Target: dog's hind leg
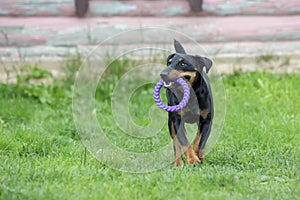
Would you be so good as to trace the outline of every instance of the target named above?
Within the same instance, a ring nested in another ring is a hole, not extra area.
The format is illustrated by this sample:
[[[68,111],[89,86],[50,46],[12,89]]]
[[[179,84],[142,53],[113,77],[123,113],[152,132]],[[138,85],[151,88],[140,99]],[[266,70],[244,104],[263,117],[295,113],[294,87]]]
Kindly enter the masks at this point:
[[[196,136],[194,140],[194,143],[193,148],[197,156],[198,155],[199,155],[199,146],[202,135],[200,129],[200,123],[198,126],[198,130]],[[201,158],[199,156],[197,157]]]
[[[194,142],[194,148],[195,152],[196,152],[198,156],[202,163],[204,160],[204,149],[208,138],[211,130],[212,122],[212,117],[209,115],[208,115],[205,120],[200,120],[198,131],[196,138]],[[197,150],[195,150],[195,149],[199,149]]]

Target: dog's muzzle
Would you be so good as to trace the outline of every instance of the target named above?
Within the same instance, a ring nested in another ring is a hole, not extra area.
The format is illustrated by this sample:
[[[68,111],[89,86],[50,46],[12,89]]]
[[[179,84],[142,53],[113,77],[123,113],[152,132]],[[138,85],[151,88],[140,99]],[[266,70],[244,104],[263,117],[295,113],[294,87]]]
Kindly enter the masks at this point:
[[[163,70],[160,74],[161,78],[164,82],[164,86],[167,87],[168,87],[172,86],[175,81],[179,78],[179,73],[175,70],[169,67],[167,67],[167,68]]]

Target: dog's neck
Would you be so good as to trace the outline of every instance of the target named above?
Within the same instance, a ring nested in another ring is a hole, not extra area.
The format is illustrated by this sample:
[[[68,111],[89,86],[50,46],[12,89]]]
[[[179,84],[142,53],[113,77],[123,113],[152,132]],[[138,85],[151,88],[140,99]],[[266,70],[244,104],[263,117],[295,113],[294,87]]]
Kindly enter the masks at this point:
[[[195,91],[196,88],[200,88],[198,87],[202,84],[203,80],[203,77],[202,77],[200,72],[197,71],[195,76],[189,80],[190,84]]]

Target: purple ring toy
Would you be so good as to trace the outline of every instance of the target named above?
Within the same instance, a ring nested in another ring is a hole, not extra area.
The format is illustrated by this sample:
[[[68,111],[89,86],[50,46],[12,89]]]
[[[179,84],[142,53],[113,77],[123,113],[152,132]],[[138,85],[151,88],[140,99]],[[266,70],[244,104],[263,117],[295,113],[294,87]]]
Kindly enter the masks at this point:
[[[160,91],[162,87],[166,83],[162,80],[160,80],[156,85],[154,89],[154,93],[153,94],[154,100],[159,107],[164,110],[168,112],[175,112],[181,110],[185,107],[188,102],[190,95],[190,90],[187,83],[185,82],[183,78],[180,78],[175,81],[179,84],[180,84],[184,91],[184,93],[183,97],[181,101],[178,105],[172,106],[165,105],[162,101],[160,97]],[[166,86],[170,86],[168,85],[166,85]]]

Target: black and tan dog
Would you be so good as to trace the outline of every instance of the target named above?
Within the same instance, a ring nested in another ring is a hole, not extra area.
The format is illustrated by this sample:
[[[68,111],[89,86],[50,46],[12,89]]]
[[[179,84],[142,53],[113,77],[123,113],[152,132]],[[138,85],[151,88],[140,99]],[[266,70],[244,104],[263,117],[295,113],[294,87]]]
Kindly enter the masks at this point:
[[[167,89],[166,93],[169,107],[170,106],[178,105],[183,95],[182,89],[174,81],[180,77],[184,78],[189,84],[191,96],[186,107],[178,112],[169,112],[169,117],[168,121],[169,131],[174,143],[175,161],[176,166],[182,165],[181,147],[182,147],[187,158],[187,163],[196,165],[204,161],[204,149],[211,130],[212,122],[214,113],[212,93],[209,80],[207,74],[212,65],[212,61],[207,58],[196,55],[196,56],[186,54],[185,50],[178,41],[174,40],[174,45],[176,53],[169,55],[167,59],[167,67],[159,74],[166,84]],[[189,143],[184,125],[185,121],[187,123],[198,123],[198,128],[196,137],[194,141],[193,146]],[[205,66],[206,72],[202,71]]]

